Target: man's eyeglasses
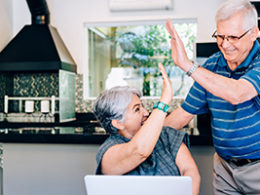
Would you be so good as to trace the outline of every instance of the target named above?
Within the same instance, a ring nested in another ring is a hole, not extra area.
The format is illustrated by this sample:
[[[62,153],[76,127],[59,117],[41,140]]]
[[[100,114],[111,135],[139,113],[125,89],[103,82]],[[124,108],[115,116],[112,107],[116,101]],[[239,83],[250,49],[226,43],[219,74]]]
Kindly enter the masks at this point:
[[[250,29],[246,31],[246,32],[239,36],[235,36],[231,35],[227,36],[225,35],[217,34],[217,32],[216,30],[212,36],[214,39],[215,37],[217,41],[222,42],[223,42],[225,38],[229,43],[234,43],[236,42],[246,35],[252,28],[250,28]]]

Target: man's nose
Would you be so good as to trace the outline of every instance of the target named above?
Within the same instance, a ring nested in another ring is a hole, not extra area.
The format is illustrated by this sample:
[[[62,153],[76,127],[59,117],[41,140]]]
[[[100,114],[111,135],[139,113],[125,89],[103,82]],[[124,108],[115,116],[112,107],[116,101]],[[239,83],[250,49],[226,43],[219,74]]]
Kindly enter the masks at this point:
[[[230,43],[228,37],[225,36],[222,42],[222,47],[224,47],[224,48],[230,45]]]

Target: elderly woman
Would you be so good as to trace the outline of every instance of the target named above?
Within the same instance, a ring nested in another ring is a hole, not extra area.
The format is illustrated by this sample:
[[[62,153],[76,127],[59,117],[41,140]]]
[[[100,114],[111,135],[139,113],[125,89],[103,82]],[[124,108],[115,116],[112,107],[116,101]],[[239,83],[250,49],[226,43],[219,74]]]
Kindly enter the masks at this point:
[[[159,102],[155,104],[154,109],[149,116],[148,111],[144,108],[140,99],[141,94],[137,89],[129,87],[117,87],[104,91],[97,99],[94,105],[94,112],[101,125],[106,131],[110,133],[110,137],[103,143],[98,152],[97,157],[97,161],[98,165],[96,174],[107,174],[114,175],[118,174],[131,175],[160,175],[189,176],[192,178],[193,192],[194,195],[199,193],[200,177],[197,167],[188,148],[188,135],[184,132],[175,130],[170,127],[163,127],[164,122],[173,94],[171,84],[163,65],[159,64],[163,79],[163,91]]]

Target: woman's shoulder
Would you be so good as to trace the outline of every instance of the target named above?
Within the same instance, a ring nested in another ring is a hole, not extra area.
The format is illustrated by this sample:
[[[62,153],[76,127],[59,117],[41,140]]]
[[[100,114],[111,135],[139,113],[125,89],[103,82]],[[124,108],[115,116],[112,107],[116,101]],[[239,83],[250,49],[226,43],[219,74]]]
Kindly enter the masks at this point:
[[[164,126],[162,130],[162,133],[167,134],[179,136],[177,135],[183,135],[187,134],[185,131],[181,130],[177,130],[173,128],[168,126]]]
[[[189,137],[187,133],[183,130],[177,130],[173,128],[168,126],[164,126],[162,130],[161,136],[160,137],[164,142],[166,141],[172,143],[170,144],[177,143],[175,144],[183,142],[189,147]]]
[[[128,140],[128,139],[118,134],[113,134],[109,136],[100,147],[99,150],[103,148],[108,148],[112,146],[117,144],[121,144],[129,141]]]
[[[114,145],[119,144],[125,143],[129,141],[130,140],[118,134],[111,134],[104,142],[99,148],[97,154],[97,160],[100,160],[104,154],[108,149]]]

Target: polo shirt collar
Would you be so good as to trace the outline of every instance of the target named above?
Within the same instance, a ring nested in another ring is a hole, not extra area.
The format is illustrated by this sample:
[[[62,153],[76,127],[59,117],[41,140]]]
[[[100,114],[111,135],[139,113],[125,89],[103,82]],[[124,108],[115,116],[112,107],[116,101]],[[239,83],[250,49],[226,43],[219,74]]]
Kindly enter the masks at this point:
[[[251,62],[253,59],[256,53],[257,54],[259,52],[260,46],[257,40],[254,43],[253,47],[250,52],[246,59],[235,69],[239,68],[248,67]],[[221,55],[218,65],[222,67],[228,66],[227,65],[227,64],[226,60],[221,52],[220,51]]]

